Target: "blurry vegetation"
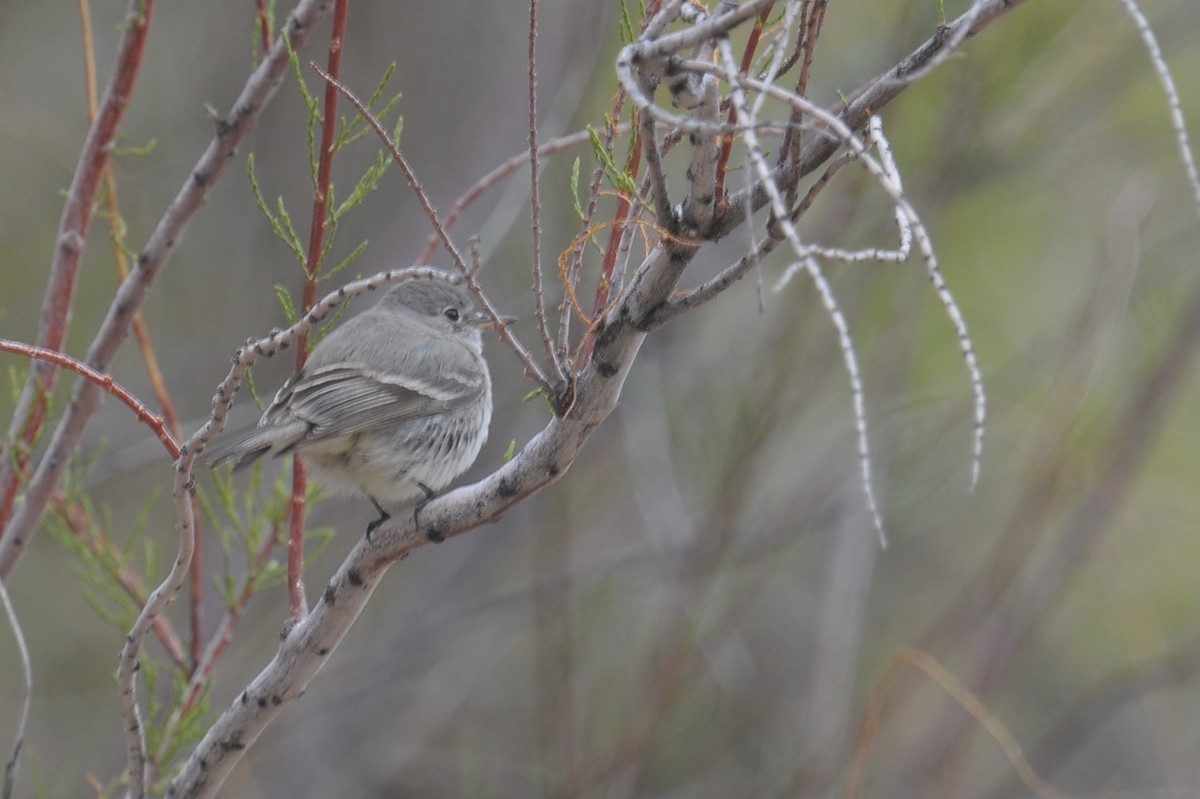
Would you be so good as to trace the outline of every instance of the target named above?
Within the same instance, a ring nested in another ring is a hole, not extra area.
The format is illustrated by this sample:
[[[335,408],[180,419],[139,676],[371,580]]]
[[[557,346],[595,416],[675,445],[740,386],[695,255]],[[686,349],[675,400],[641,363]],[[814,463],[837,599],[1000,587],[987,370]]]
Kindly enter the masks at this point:
[[[1149,797],[1200,793],[1200,619],[1197,377],[1200,231],[1158,82],[1120,4],[1029,0],[884,109],[890,145],[979,351],[990,408],[981,483],[969,489],[971,398],[954,335],[916,257],[905,264],[831,264],[826,271],[859,352],[877,487],[891,546],[880,552],[860,492],[851,399],[836,337],[817,294],[802,278],[772,292],[789,259],[781,249],[723,297],[655,334],[635,365],[620,407],[563,480],[486,529],[417,555],[395,568],[309,692],[263,735],[224,789],[226,796],[738,796],[1003,797],[1101,794]],[[8,584],[32,648],[35,693],[28,742],[40,795],[118,794],[125,761],[111,675],[125,628],[175,555],[170,459],[123,407],[109,399],[44,523],[54,536],[39,536]],[[295,58],[293,74],[227,174],[161,274],[142,312],[185,437],[207,418],[213,388],[238,344],[293,319],[305,286],[308,214],[319,158],[320,88],[305,66],[327,46],[325,29]],[[386,118],[442,210],[484,174],[526,147],[526,20],[513,9],[461,0],[430,5],[378,4],[351,8],[343,73]],[[291,474],[272,465],[235,478],[216,473],[198,486],[205,554],[199,640],[217,640],[227,618],[238,628],[209,685],[193,683],[188,598],[173,603],[143,658],[151,749],[168,769],[272,654],[288,605],[283,580]],[[86,128],[79,26],[45,4],[6,4],[0,16],[0,338],[33,341],[62,199]],[[252,3],[214,12],[204,4],[160,6],[115,165],[124,246],[137,250],[213,132],[204,103],[226,108],[262,46]],[[579,146],[546,158],[542,184],[544,260],[556,291],[554,256],[575,242],[594,169],[603,166],[600,220],[632,191],[629,139],[602,140],[614,88],[613,55],[641,24],[637,3],[545,4],[538,39],[543,139],[588,129]],[[352,276],[414,262],[430,230],[411,194],[354,115],[342,111],[321,293]],[[827,107],[913,49],[966,3],[832,1],[816,52],[809,96]],[[532,343],[526,169],[468,208],[455,233],[482,236],[484,286]],[[804,239],[843,247],[894,246],[893,210],[853,163],[839,174],[800,224]],[[510,352],[490,347],[498,401],[489,445],[471,475],[491,472],[547,420]],[[1200,118],[1200,3],[1145,2],[1192,123]],[[308,494],[308,585],[316,596],[372,511]],[[105,219],[93,221],[66,352],[80,358],[116,287]],[[685,285],[702,283],[747,246],[740,229],[688,268]],[[131,342],[111,371],[158,414],[148,373]],[[17,660],[0,634],[0,722],[18,715]],[[119,10],[93,9],[101,80],[119,36]],[[28,363],[6,354],[0,416],[8,424]],[[589,309],[608,230],[587,250],[582,304]],[[291,364],[262,364],[259,386],[275,387]],[[48,414],[58,419],[71,388],[63,374]],[[254,405],[243,398],[233,424],[253,424]],[[748,178],[736,156],[730,190]]]

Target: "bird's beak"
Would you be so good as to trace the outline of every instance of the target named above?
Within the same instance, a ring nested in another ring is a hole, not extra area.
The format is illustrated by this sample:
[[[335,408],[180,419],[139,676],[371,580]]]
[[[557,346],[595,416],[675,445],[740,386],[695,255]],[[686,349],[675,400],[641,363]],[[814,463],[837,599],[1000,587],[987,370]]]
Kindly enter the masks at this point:
[[[492,330],[498,327],[497,321],[493,319],[482,310],[475,313],[474,321],[477,327],[484,330]],[[499,322],[505,325],[511,324],[517,321],[516,317],[504,315],[499,317]]]

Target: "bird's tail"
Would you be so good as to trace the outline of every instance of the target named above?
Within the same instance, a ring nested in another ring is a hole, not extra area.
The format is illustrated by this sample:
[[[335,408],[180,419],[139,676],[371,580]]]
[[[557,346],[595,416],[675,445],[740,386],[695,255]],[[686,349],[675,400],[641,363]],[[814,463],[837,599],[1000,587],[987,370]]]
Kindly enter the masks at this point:
[[[216,466],[226,463],[233,463],[235,470],[247,466],[264,455],[278,456],[289,453],[303,438],[307,430],[307,425],[300,423],[289,425],[270,425],[258,428],[209,446],[197,456],[197,461],[212,466]]]

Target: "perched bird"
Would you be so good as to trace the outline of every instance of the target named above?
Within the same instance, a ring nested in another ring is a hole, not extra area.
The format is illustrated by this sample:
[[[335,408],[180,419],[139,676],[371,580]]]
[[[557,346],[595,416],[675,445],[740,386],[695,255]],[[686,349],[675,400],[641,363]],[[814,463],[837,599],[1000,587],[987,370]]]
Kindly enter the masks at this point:
[[[390,517],[381,503],[400,503],[432,497],[473,464],[487,437],[492,410],[491,380],[482,352],[481,329],[494,327],[493,319],[477,308],[470,294],[457,278],[443,272],[415,276],[393,286],[375,306],[339,325],[313,349],[304,367],[284,383],[254,430],[216,444],[201,454],[200,459],[214,465],[232,461],[239,468],[266,454],[276,457],[294,452],[302,456],[319,485],[335,495],[365,495],[381,515],[367,527],[367,535]]]

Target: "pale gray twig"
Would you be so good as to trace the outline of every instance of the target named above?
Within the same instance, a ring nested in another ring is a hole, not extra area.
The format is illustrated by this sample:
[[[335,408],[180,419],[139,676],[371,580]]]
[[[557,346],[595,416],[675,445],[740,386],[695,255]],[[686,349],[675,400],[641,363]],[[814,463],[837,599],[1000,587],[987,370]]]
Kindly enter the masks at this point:
[[[1,799],[11,799],[13,793],[31,707],[32,699],[32,669],[30,655],[17,614],[9,596],[5,580],[0,579],[0,604],[2,604],[16,644],[22,675],[22,692],[21,709],[18,716],[14,732],[14,741],[12,753],[5,766],[2,792],[0,792]]]
[[[873,486],[863,386],[857,358],[846,320],[810,249],[800,241],[798,232],[792,223],[779,188],[771,178],[771,169],[765,159],[756,134],[751,127],[744,132],[747,151],[760,180],[771,200],[771,209],[786,239],[791,243],[799,265],[810,277],[837,332],[844,362],[851,384],[863,493],[881,543],[886,547],[886,537]],[[723,69],[725,77],[731,88],[731,100],[740,120],[752,120],[754,115],[748,103],[738,71],[738,63],[727,40],[721,40],[718,45],[721,65],[717,69]]]
[[[1190,144],[1188,130],[1174,80],[1158,45],[1156,36],[1135,0],[1118,0],[1133,20],[1156,74],[1159,78],[1168,107],[1171,124],[1175,132],[1179,156],[1192,193],[1192,198],[1198,217],[1200,217],[1200,178]]]

